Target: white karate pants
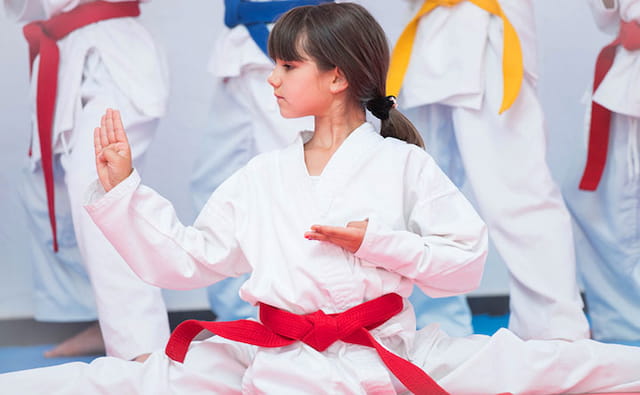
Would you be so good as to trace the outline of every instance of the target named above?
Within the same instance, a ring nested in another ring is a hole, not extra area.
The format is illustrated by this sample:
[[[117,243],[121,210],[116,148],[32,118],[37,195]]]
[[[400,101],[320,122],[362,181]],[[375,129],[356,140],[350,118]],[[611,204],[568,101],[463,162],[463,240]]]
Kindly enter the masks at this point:
[[[583,283],[591,324],[593,339],[605,341],[640,341],[640,164],[637,159],[640,148],[640,119],[613,113],[606,166],[597,190],[585,191],[578,188],[586,158],[586,146],[578,143],[576,149],[570,150],[573,164],[570,174],[563,186],[563,193],[575,220],[576,244],[578,270]]]
[[[144,364],[108,357],[99,358],[88,364],[79,362],[0,375],[0,387],[11,393],[49,393],[57,395],[71,395],[93,393],[168,395],[183,394],[320,394],[408,393],[397,380],[391,379],[395,388],[390,388],[386,369],[373,349],[338,342],[322,353],[322,359],[306,345],[292,345],[279,349],[263,350],[244,344],[230,342],[215,336],[204,341],[192,343],[184,364],[173,362],[161,351],[154,353]],[[573,342],[558,340],[522,340],[506,329],[501,329],[492,337],[478,335],[462,338],[450,337],[433,325],[419,332],[413,344],[412,362],[423,368],[442,386],[453,395],[510,393],[517,394],[563,394],[593,392],[625,392],[640,391],[640,348],[582,340]],[[313,355],[314,365],[304,364],[305,356]],[[364,377],[368,382],[366,390],[359,380]]]
[[[491,241],[507,265],[510,275],[510,329],[523,339],[581,339],[589,336],[589,330],[577,284],[572,228],[570,216],[546,163],[546,144],[543,114],[532,82],[526,74],[518,98],[510,109],[499,116],[498,111],[502,98],[502,40],[491,36],[485,58],[486,79],[482,105],[479,110],[434,104],[403,110],[424,136],[428,151],[454,182],[460,186],[466,179],[473,194],[470,198],[487,224]]]
[[[34,194],[32,198],[25,199],[31,218],[30,224],[34,227],[32,245],[35,254],[33,258],[37,300],[42,301],[44,307],[37,307],[38,319],[62,321],[95,319],[94,300],[108,355],[128,359],[163,347],[168,339],[169,327],[165,305],[159,289],[148,285],[138,278],[97,228],[83,208],[84,194],[88,185],[97,178],[93,142],[93,129],[100,124],[100,118],[108,107],[120,110],[131,145],[135,166],[140,164],[157,128],[157,119],[142,115],[114,83],[97,53],[91,52],[85,62],[81,95],[72,132],[62,135],[66,146],[63,153],[55,155],[56,202],[61,211],[57,212],[60,249],[58,254],[53,253],[47,213],[44,183],[40,166],[25,183],[25,197]],[[79,253],[75,249],[74,232]],[[77,264],[80,259],[84,267]],[[90,285],[94,290],[90,295]],[[86,273],[91,280],[89,285]]]

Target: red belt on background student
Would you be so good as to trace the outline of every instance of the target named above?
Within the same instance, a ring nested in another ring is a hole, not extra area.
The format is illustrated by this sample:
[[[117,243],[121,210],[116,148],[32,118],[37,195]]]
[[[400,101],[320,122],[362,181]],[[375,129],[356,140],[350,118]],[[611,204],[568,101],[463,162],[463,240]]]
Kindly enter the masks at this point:
[[[592,100],[589,140],[587,162],[579,187],[580,189],[593,191],[597,189],[605,167],[607,157],[611,119],[611,111]],[[640,23],[632,22],[621,22],[619,36],[612,42],[603,48],[597,57],[594,78],[593,91],[594,93],[612,66],[618,46],[622,45],[626,50],[640,50]]]
[[[448,394],[445,390],[441,387],[419,367],[385,349],[369,332],[403,310],[403,299],[397,294],[391,293],[361,304],[338,314],[326,314],[320,311],[304,315],[297,315],[266,304],[260,304],[260,322],[245,320],[222,322],[187,320],[180,324],[173,332],[166,347],[166,354],[175,361],[183,362],[190,344],[194,337],[204,329],[227,339],[263,347],[282,347],[301,341],[319,351],[323,351],[338,340],[348,343],[361,345],[374,348],[390,371],[414,394]]]
[[[108,19],[126,17],[137,17],[140,13],[138,1],[134,1],[113,3],[105,1],[96,1],[80,5],[71,11],[59,14],[47,20],[32,22],[24,26],[23,33],[29,45],[30,59],[30,67],[32,72],[34,59],[39,55],[40,61],[37,79],[36,107],[38,132],[40,144],[41,160],[45,183],[49,216],[53,237],[53,250],[58,252],[53,177],[53,145],[52,137],[57,91],[59,56],[59,50],[56,42],[75,30],[90,24]]]

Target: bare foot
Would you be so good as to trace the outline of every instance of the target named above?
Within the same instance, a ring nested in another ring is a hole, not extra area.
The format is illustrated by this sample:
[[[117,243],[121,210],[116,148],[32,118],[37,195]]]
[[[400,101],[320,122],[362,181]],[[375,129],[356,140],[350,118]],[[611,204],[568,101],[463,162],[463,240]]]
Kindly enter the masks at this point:
[[[98,322],[92,322],[86,329],[61,343],[51,350],[45,352],[44,356],[48,358],[64,357],[68,357],[105,354],[105,348],[102,334]]]

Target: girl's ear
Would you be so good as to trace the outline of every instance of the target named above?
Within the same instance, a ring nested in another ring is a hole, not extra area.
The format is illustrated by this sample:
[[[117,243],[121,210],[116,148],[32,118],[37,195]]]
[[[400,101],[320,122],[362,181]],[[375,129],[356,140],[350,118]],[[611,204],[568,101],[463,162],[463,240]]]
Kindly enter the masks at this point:
[[[331,71],[332,77],[330,88],[331,92],[335,94],[340,93],[344,91],[348,88],[349,84],[342,70],[336,67]]]

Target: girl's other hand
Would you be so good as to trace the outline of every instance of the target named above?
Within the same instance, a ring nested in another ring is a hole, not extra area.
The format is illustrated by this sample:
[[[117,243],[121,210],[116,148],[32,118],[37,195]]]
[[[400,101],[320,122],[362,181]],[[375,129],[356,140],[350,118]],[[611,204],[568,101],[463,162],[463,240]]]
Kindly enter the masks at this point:
[[[109,191],[132,173],[132,162],[130,146],[122,123],[119,111],[111,109],[107,109],[106,113],[102,116],[100,124],[94,131],[94,144],[98,177],[105,191]]]
[[[305,238],[312,240],[327,241],[343,248],[351,253],[355,253],[361,246],[366,230],[368,222],[368,219],[361,221],[351,221],[345,227],[322,225],[312,225],[311,230],[305,233]]]

